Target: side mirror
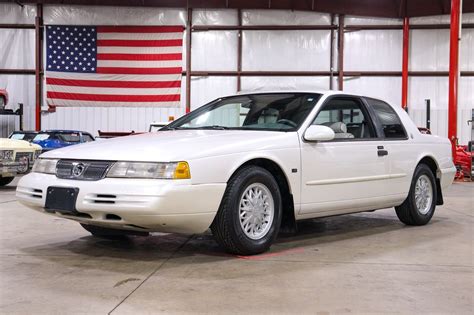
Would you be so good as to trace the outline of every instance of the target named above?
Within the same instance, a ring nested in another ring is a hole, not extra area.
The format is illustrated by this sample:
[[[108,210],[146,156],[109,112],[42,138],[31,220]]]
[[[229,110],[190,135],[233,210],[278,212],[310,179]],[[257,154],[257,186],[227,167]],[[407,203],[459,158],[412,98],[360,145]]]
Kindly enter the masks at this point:
[[[307,141],[315,142],[318,141],[329,141],[334,139],[335,137],[335,133],[330,127],[319,125],[311,125],[311,126],[307,128],[304,134],[303,138]]]

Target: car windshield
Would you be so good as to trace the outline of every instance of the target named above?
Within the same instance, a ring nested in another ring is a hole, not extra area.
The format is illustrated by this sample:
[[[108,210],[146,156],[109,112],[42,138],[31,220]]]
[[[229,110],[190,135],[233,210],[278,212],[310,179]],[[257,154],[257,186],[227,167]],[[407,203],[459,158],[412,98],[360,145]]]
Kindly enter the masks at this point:
[[[38,134],[34,137],[33,141],[40,141],[45,140],[50,138],[50,135],[45,133],[40,133],[42,134]]]
[[[61,133],[59,134],[58,135],[59,139],[60,139],[66,142],[77,142],[79,143],[81,139],[80,138],[80,134],[78,133]]]
[[[12,133],[10,137],[11,139],[20,140],[30,141],[33,140],[36,135],[36,133],[25,133],[20,132],[16,133]]]
[[[165,127],[161,130],[184,129],[211,129],[226,130],[224,129],[253,130],[294,131],[299,127],[314,107],[321,96],[320,94],[296,93],[273,93],[271,94],[257,94],[237,96],[222,98],[208,104],[187,115]]]

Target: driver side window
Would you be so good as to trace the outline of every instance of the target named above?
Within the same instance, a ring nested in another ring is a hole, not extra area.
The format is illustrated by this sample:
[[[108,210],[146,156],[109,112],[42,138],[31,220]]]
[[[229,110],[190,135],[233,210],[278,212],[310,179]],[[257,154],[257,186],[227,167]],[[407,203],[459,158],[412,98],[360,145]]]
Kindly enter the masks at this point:
[[[375,138],[375,130],[371,122],[368,114],[362,104],[356,99],[343,97],[345,98],[335,98],[331,99],[325,103],[312,124],[315,125],[323,125],[331,128],[335,133],[335,139],[344,139],[348,140],[353,139],[364,139]]]

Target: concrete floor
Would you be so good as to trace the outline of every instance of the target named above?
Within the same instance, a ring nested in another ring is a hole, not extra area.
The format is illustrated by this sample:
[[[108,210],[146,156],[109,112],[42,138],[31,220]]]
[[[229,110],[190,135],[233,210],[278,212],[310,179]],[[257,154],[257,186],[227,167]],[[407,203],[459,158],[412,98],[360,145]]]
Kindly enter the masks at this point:
[[[474,314],[473,231],[474,183],[456,183],[445,196],[445,206],[439,208],[431,223],[424,227],[406,227],[399,222],[393,209],[317,220],[301,223],[297,236],[280,237],[269,253],[252,257],[236,257],[224,254],[209,235],[193,235],[156,234],[149,238],[133,237],[121,242],[93,238],[75,222],[44,215],[27,209],[15,201],[14,184],[0,189],[0,314],[75,313],[112,314],[201,313],[323,314],[338,313],[419,313]]]

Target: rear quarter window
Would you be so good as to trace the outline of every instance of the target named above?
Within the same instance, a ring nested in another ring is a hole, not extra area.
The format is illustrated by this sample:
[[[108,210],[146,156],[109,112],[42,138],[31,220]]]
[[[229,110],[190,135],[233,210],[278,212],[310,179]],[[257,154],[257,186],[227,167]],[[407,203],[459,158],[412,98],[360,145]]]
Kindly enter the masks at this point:
[[[383,131],[385,138],[390,139],[407,139],[407,135],[404,127],[399,117],[395,111],[391,106],[384,102],[379,100],[374,99],[366,98],[366,100],[372,109],[375,114],[378,121]]]

